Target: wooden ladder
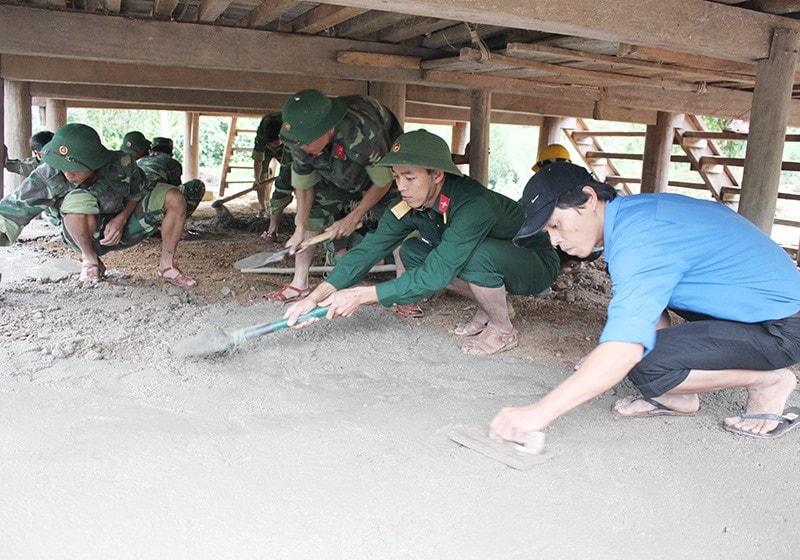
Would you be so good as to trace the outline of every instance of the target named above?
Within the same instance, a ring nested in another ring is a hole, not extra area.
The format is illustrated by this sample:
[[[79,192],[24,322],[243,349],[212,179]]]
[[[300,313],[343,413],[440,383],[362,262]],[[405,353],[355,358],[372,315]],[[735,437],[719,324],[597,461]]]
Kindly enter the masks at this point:
[[[252,185],[254,179],[251,175],[248,179],[230,179],[229,177],[234,169],[252,169],[252,164],[248,165],[236,165],[231,163],[233,156],[236,152],[251,152],[254,140],[256,130],[252,129],[242,129],[237,126],[238,117],[232,116],[229,129],[223,159],[218,193],[220,197],[224,196],[225,192],[229,185],[240,184],[245,184]],[[250,135],[250,141],[248,146],[244,147],[234,145],[237,137],[245,134]]]

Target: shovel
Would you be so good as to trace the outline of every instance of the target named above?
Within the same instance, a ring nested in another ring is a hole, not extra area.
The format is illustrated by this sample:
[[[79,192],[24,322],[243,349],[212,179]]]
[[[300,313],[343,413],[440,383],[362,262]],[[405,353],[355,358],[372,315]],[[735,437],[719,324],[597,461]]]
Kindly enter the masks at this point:
[[[285,248],[277,251],[265,251],[244,258],[234,263],[234,267],[239,270],[252,269],[262,268],[268,264],[280,261],[289,254],[290,248]],[[330,239],[332,234],[329,232],[323,232],[301,242],[298,247],[298,251],[306,248],[310,246]]]
[[[256,325],[227,333],[221,329],[216,329],[191,336],[180,340],[172,348],[173,354],[180,357],[203,356],[232,350],[250,339],[272,333],[288,327],[288,319],[283,319],[279,321]],[[298,317],[297,323],[301,323],[311,318],[321,318],[326,316],[329,310],[322,307],[317,307],[311,311]]]

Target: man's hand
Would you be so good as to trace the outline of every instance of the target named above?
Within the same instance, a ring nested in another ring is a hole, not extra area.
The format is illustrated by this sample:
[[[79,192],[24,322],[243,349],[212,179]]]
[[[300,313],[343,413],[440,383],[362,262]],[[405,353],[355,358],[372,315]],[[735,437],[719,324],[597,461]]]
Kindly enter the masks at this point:
[[[284,247],[290,249],[289,254],[294,255],[298,250],[300,245],[304,240],[305,236],[305,232],[304,228],[296,227],[294,232],[284,245]]]
[[[490,423],[490,432],[497,438],[522,444],[524,444],[526,434],[533,431],[540,431],[546,428],[548,424],[541,416],[538,412],[535,404],[527,406],[503,408]]]
[[[299,329],[304,328],[320,320],[316,318],[311,318],[302,323],[298,324],[296,322],[300,316],[311,311],[318,306],[326,307],[327,302],[318,303],[310,297],[307,297],[294,303],[285,311],[284,318],[288,318],[288,325],[295,329]]]
[[[324,231],[332,233],[332,239],[337,239],[349,236],[358,228],[361,222],[359,217],[354,212],[335,222]]]
[[[327,318],[331,319],[338,317],[349,317],[353,315],[362,304],[370,302],[369,293],[375,291],[374,286],[365,286],[346,289],[337,291],[323,303],[330,308]]]
[[[103,236],[99,243],[104,246],[113,246],[119,243],[121,239],[125,222],[122,215],[118,215],[110,220],[106,225],[103,232]]]

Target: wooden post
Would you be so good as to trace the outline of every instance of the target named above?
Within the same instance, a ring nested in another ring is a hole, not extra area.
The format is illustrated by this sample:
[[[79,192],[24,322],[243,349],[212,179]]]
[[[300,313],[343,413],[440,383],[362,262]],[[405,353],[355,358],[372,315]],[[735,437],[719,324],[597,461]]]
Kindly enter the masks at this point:
[[[766,233],[770,235],[773,225],[779,187],[785,136],[800,42],[800,31],[780,28],[774,31],[768,59],[761,60],[758,64],[752,104],[750,125],[744,167],[741,194],[738,211]]]
[[[681,126],[683,119],[683,115],[658,111],[655,125],[648,125],[646,129],[640,192],[647,193],[665,192],[668,186],[669,168],[675,128]]]
[[[0,103],[0,136],[2,136],[5,145],[5,118],[4,103]],[[5,178],[6,172],[4,167],[0,172],[0,198],[1,198],[10,193],[10,189],[6,193],[5,186]],[[0,99],[4,99],[5,80],[0,77]]]
[[[185,112],[185,127],[183,149],[183,180],[193,179],[198,177],[199,173],[199,113],[195,112]]]
[[[491,91],[475,90],[471,96],[470,118],[471,122],[470,131],[470,176],[485,185],[488,183],[489,146],[490,132],[491,106]]]
[[[31,153],[29,142],[32,131],[32,114],[31,105],[32,101],[28,82],[14,81],[7,81],[5,85],[4,103],[5,107],[5,142],[8,148],[8,154],[10,158],[22,158],[29,157]],[[10,191],[14,189],[22,182],[23,178],[15,174],[7,174],[8,184],[4,187]]]
[[[45,114],[46,128],[51,131],[54,132],[67,122],[67,111],[66,102],[63,100],[47,98],[46,103],[46,110]]]
[[[538,154],[548,145],[557,143],[565,145],[562,128],[574,128],[575,119],[547,116],[545,116],[539,128],[538,146],[535,154],[532,155],[532,164],[538,160]]]
[[[403,128],[405,123],[406,85],[397,83],[373,82],[369,82],[369,95],[377,99],[394,113]]]
[[[453,122],[451,137],[451,150],[453,154],[464,154],[469,140],[470,123],[462,121]],[[467,164],[460,164],[458,166],[461,171],[467,173],[469,168]]]

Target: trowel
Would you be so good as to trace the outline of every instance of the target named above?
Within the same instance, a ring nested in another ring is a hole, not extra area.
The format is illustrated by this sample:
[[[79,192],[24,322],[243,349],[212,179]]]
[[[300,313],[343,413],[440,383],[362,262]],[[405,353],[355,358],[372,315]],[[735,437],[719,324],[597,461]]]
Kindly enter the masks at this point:
[[[472,426],[453,431],[449,435],[450,439],[463,446],[467,447],[517,470],[524,470],[541,463],[550,458],[552,454],[544,448],[545,438],[544,432],[539,431],[529,432],[526,436],[525,445],[509,441],[497,441],[488,428],[483,426]]]

